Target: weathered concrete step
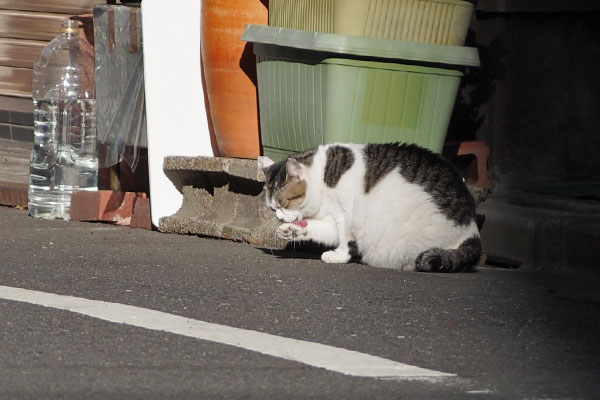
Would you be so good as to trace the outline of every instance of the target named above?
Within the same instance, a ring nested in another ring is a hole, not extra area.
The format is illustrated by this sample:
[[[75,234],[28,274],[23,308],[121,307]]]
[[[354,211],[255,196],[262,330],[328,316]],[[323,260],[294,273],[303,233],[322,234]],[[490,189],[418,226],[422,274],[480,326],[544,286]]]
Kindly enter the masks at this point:
[[[163,168],[166,174],[183,196],[183,204],[179,211],[174,215],[160,219],[158,229],[163,232],[199,235],[241,241],[270,248],[284,248],[287,242],[277,238],[274,233],[279,223],[273,211],[267,207],[264,199],[265,187],[265,178],[263,172],[258,167],[256,160],[215,157],[165,157]]]
[[[478,212],[486,216],[481,234],[484,251],[493,254],[520,261],[523,269],[574,272],[600,272],[600,202],[596,201],[530,193],[522,193],[502,196],[491,196],[478,207]]]

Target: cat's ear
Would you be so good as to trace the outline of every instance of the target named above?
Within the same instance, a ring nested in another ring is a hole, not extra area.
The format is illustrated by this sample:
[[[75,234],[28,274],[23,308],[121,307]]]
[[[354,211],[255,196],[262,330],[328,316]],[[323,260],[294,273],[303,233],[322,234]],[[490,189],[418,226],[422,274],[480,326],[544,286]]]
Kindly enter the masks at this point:
[[[286,163],[286,173],[288,178],[292,178],[292,177],[300,179],[302,179],[302,168],[300,163],[296,160],[290,157]]]
[[[264,156],[260,156],[257,158],[258,166],[263,170],[264,170],[268,168],[275,163],[274,162],[274,161],[269,158],[270,157]]]
[[[272,169],[271,167],[275,164],[273,160],[272,161],[269,157],[263,156],[259,156],[257,159],[258,167],[262,170],[265,175],[267,181],[269,181],[271,176]]]

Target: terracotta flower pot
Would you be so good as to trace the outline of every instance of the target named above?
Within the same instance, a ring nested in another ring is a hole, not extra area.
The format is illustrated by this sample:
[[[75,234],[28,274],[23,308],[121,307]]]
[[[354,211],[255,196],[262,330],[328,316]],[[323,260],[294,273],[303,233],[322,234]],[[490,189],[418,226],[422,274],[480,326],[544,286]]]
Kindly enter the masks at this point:
[[[201,31],[201,46],[208,103],[216,140],[220,155],[229,157],[254,158],[260,155],[260,141],[258,113],[256,67],[255,58],[250,44],[241,40],[242,32],[248,23],[268,25],[268,8],[261,0],[202,0]]]

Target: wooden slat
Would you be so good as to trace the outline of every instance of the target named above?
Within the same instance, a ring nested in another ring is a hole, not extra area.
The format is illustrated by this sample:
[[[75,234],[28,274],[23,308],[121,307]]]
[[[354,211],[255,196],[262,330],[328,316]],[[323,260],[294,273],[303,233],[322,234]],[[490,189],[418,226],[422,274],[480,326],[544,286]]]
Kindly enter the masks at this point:
[[[106,0],[0,0],[0,9],[13,10],[59,13],[70,14],[80,14],[92,12],[93,6],[99,4],[105,4]]]
[[[22,97],[27,97],[31,98],[32,94],[32,80],[33,70],[31,69],[20,68],[0,66],[0,95],[4,95]]]
[[[25,68],[32,68],[35,61],[41,52],[47,42],[43,41],[36,41],[4,38],[0,38],[0,66],[5,66]]]
[[[0,37],[5,38],[12,38],[49,41],[59,34],[61,20],[69,17],[66,15],[20,11],[0,10]]]

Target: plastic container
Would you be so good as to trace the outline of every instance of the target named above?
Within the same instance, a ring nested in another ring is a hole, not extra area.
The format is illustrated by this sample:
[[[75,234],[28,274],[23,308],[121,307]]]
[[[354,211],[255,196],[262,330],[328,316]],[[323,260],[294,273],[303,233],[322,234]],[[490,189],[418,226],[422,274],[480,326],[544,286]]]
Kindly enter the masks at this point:
[[[121,5],[96,5],[94,9],[93,19],[95,66],[97,129],[98,142],[102,144],[102,151],[99,160],[99,168],[110,167],[124,160],[134,172],[135,171],[143,149],[147,149],[147,140],[146,107],[144,85],[144,44],[142,38],[142,21],[140,8]]]
[[[269,0],[269,25],[280,27],[346,35],[419,42],[425,43],[460,46],[464,45],[474,7],[470,2],[458,0]]]
[[[261,136],[264,154],[276,159],[323,144],[336,142],[381,143],[396,141],[415,143],[436,152],[441,152],[464,66],[479,66],[478,52],[475,48],[423,44],[408,42],[353,37],[253,25],[249,25],[242,39],[253,42],[257,60]]]
[[[29,212],[33,217],[70,219],[70,207],[71,195],[74,190],[97,190],[97,169],[96,130],[94,88],[94,52],[90,45],[79,37],[77,21],[64,20],[61,27],[61,34],[54,39],[45,47],[34,65],[33,89],[34,113],[34,143],[30,161]]]

